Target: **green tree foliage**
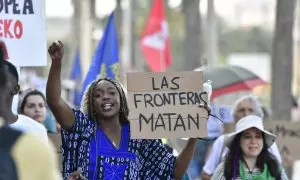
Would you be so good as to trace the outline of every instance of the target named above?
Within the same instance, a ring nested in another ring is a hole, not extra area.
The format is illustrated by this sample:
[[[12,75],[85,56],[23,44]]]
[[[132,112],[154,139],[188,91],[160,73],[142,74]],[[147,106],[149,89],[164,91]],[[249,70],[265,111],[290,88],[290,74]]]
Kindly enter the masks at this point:
[[[260,27],[251,27],[249,28],[243,28],[229,29],[219,33],[219,47],[220,53],[221,55],[226,57],[228,55],[232,53],[239,52],[262,52],[271,53],[272,41],[272,33],[269,32]]]

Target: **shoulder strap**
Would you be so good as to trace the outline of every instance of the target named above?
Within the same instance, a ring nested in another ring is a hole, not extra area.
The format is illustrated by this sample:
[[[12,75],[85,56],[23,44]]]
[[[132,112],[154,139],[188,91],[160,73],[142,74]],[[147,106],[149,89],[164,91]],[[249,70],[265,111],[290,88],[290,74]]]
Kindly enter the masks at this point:
[[[281,180],[282,178],[282,171],[284,171],[284,169],[281,164],[280,166],[279,170],[280,168],[280,172],[275,178],[275,180]]]

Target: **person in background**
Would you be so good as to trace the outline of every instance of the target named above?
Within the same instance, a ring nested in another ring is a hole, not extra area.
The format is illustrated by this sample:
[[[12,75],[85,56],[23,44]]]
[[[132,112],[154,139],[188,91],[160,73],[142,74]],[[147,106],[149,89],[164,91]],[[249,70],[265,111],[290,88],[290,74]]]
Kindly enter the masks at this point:
[[[10,128],[8,125],[11,121],[2,117],[9,117],[10,113],[7,109],[7,96],[6,92],[9,85],[9,81],[6,70],[4,64],[4,54],[1,46],[0,49],[0,148],[0,160],[1,158],[0,167],[0,180],[5,180],[62,180],[57,165],[55,154],[53,150],[53,146],[51,144],[47,144],[37,137],[28,133],[23,133],[17,130]]]
[[[255,97],[251,95],[247,95],[242,97],[235,102],[233,107],[232,114],[233,119],[235,123],[236,123],[242,118],[249,115],[256,115],[263,119],[264,115],[261,106],[256,97]],[[201,174],[201,178],[204,180],[209,180],[219,163],[221,162],[228,151],[228,147],[224,146],[225,137],[226,139],[226,134],[219,136],[218,138],[214,143],[210,154],[204,166]],[[279,163],[282,163],[282,161],[280,153],[277,145],[274,143],[268,150],[273,154]]]
[[[192,178],[190,179],[196,180],[200,179],[200,175],[202,171],[203,167],[210,152],[212,146],[214,142],[213,140],[209,140],[199,139],[197,143],[195,152],[194,153],[193,158],[189,165],[189,167],[187,171],[189,176]]]
[[[263,121],[260,117],[253,115],[249,115],[239,120],[236,125],[235,132],[231,133],[227,136],[224,144],[229,150],[228,154],[223,162],[218,165],[212,176],[212,180],[239,180],[237,179],[246,180],[285,180],[289,180],[284,170],[281,165],[274,156],[270,153],[268,149],[273,145],[276,139],[275,135],[265,130],[264,131]]]
[[[38,90],[33,88],[29,88],[29,89],[22,91],[20,95],[18,107],[18,113],[29,117],[36,121],[45,126],[48,131],[48,132],[53,133],[57,132],[56,122],[50,110],[48,109],[45,96],[42,92]]]
[[[48,141],[47,131],[44,126],[29,117],[26,116],[21,114],[14,114],[12,111],[12,107],[13,97],[19,93],[20,88],[18,84],[19,78],[19,76],[16,68],[13,64],[8,61],[4,61],[4,69],[5,73],[7,76],[8,82],[6,88],[4,92],[5,96],[7,112],[5,117],[2,118],[9,120],[10,127],[25,132],[29,132],[34,134],[38,136],[46,141]]]
[[[43,94],[43,93],[36,89],[31,89],[31,88],[22,92],[19,99],[18,112],[20,114],[22,114],[29,117],[38,122],[42,124],[44,124],[46,117],[46,100],[44,95]]]
[[[220,118],[224,123],[232,122],[230,107],[220,105],[216,103],[212,102],[210,103],[211,113],[213,115],[217,117],[210,116],[207,122],[207,125],[208,135],[207,139],[202,139],[198,140],[195,152],[194,151],[193,159],[192,159],[187,172],[191,179],[195,180],[200,179],[200,176],[202,172],[203,167],[205,164],[210,153],[213,144],[216,138],[220,136],[222,134],[223,130],[223,125],[216,117]]]

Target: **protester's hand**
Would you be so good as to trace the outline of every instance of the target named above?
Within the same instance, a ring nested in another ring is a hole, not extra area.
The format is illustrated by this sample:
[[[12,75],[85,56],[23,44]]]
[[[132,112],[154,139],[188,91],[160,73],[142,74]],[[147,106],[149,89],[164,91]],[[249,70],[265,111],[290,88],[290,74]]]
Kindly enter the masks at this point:
[[[208,104],[201,104],[197,107],[201,108],[205,108],[203,109],[207,110],[208,114],[212,113],[211,112],[211,109]]]
[[[61,61],[63,57],[64,53],[64,46],[61,41],[54,41],[50,47],[48,48],[48,52],[53,62],[54,61]]]
[[[72,173],[71,173],[68,179],[69,180],[84,180],[84,179],[81,174],[80,171],[76,171]]]

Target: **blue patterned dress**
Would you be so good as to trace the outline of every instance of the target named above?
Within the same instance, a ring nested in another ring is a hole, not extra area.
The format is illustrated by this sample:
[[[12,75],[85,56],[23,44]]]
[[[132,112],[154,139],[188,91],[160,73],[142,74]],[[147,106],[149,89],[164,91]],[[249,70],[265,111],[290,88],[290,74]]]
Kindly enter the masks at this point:
[[[83,172],[83,176],[90,180],[96,180],[100,179],[109,180],[134,179],[148,179],[154,180],[162,179],[166,180],[170,179],[174,179],[175,157],[171,154],[170,154],[159,140],[146,140],[130,139],[130,128],[129,124],[122,125],[122,135],[119,150],[114,146],[102,130],[99,128],[94,133],[96,124],[80,111],[74,110],[74,112],[76,119],[76,123],[71,131],[62,130],[63,167],[63,175],[64,179],[68,178],[69,174],[75,171],[79,168],[82,168]]]

